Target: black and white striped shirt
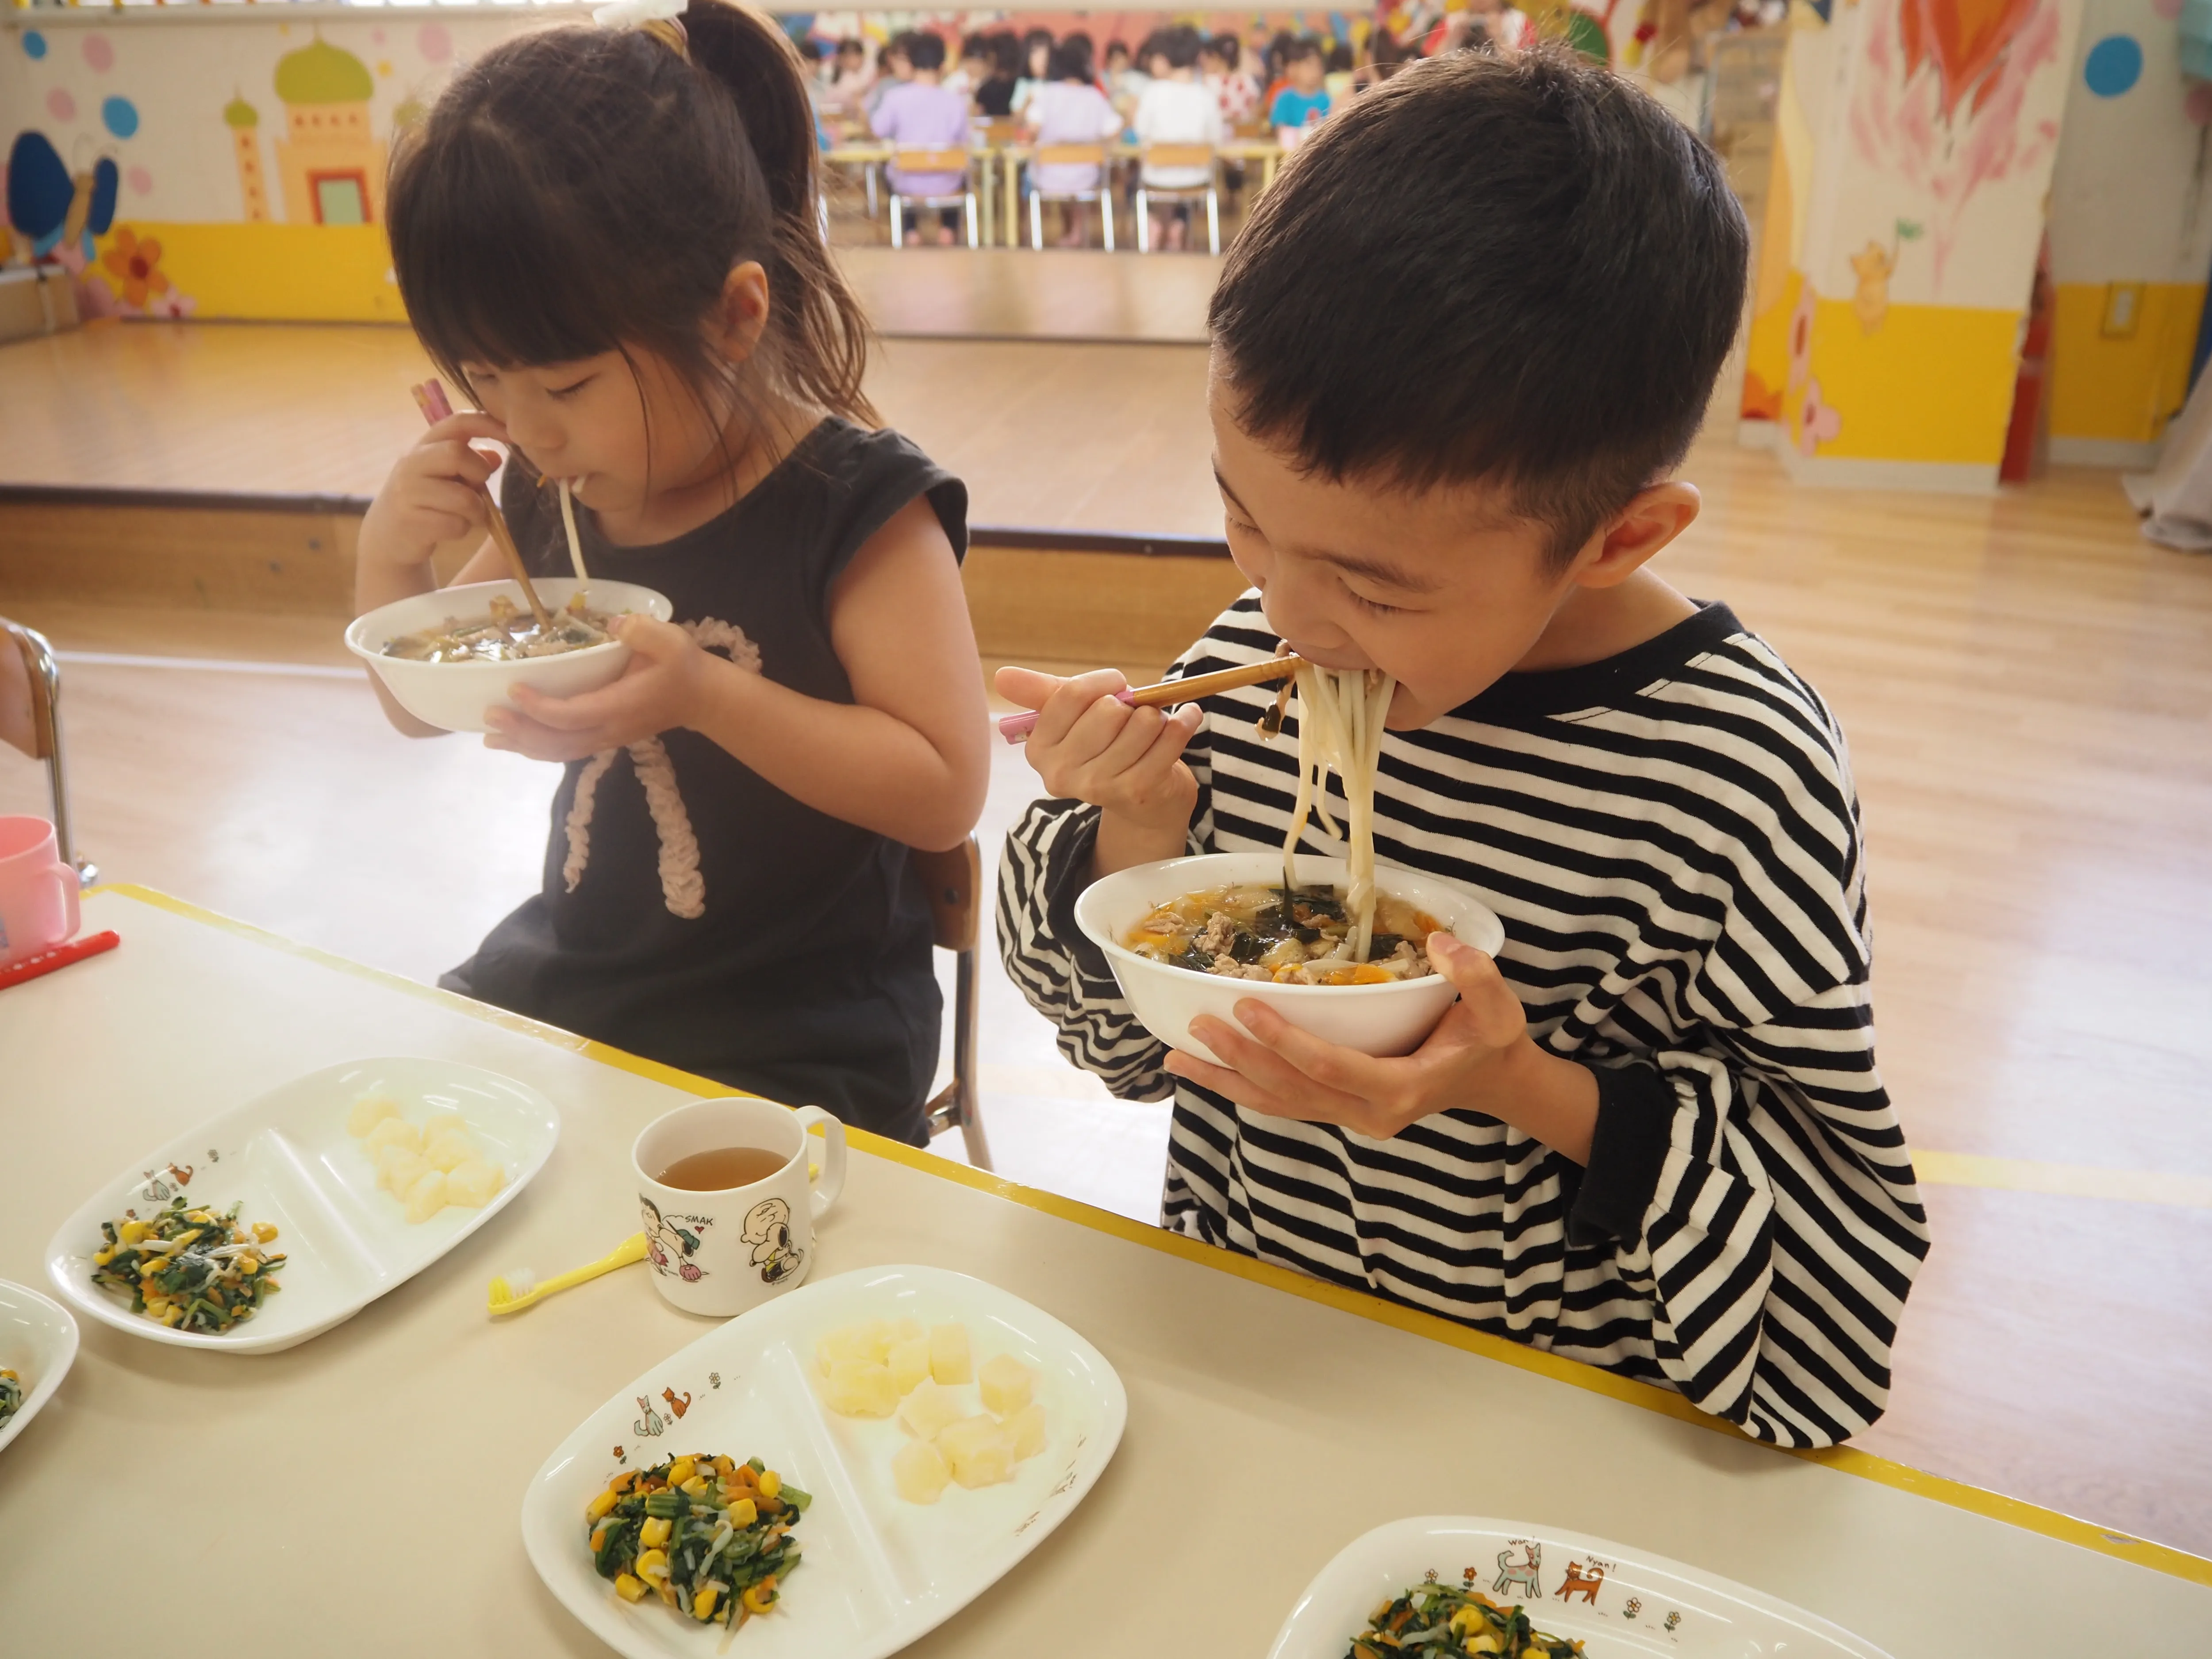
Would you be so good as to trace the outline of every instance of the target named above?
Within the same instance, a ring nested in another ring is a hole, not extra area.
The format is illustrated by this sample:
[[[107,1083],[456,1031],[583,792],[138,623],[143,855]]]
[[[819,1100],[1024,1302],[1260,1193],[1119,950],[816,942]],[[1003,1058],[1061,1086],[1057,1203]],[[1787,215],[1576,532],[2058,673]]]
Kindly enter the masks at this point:
[[[1895,1324],[1929,1238],[1900,1127],[1874,1067],[1863,842],[1842,733],[1819,696],[1723,606],[1713,604],[1653,641],[1589,667],[1511,675],[1426,728],[1385,736],[1375,810],[1377,859],[1465,884],[1504,921],[1499,966],[1547,1050],[1591,1066],[1601,1085],[1599,1127],[1587,1170],[1492,1117],[1457,1109],[1427,1116],[1389,1140],[1249,1113],[1164,1072],[1164,1047],[1135,1023],[1104,959],[1071,919],[1090,865],[1098,811],[1066,799],[1037,801],[1006,842],[998,927],[1006,969],[1031,1003],[1059,1024],[1062,1051],[1127,1099],[1175,1098],[1163,1221],[1180,1231],[1679,1391],[1756,1437],[1788,1445],[1827,1445],[1871,1425],[1885,1407]],[[1185,756],[1201,784],[1190,838],[1194,851],[1273,850],[1286,835],[1295,784],[1295,720],[1272,743],[1255,730],[1273,686],[1212,696]],[[1248,593],[1176,665],[1185,677],[1272,656],[1279,642]]]

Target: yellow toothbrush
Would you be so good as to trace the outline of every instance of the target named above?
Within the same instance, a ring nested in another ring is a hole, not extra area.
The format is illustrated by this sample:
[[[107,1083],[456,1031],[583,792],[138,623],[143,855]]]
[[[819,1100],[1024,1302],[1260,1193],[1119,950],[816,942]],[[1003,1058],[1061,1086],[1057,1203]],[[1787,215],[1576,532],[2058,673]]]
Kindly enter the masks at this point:
[[[645,1234],[635,1233],[605,1257],[538,1284],[530,1269],[512,1269],[507,1275],[494,1279],[489,1288],[488,1304],[490,1316],[498,1316],[519,1311],[542,1298],[644,1259],[647,1251]]]

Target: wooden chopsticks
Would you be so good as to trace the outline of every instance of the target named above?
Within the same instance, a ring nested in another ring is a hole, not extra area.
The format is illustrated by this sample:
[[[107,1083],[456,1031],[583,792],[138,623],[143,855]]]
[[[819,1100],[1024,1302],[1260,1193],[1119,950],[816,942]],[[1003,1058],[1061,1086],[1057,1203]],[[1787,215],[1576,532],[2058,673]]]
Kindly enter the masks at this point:
[[[482,489],[489,509],[490,532],[514,579],[521,588],[538,626],[550,634],[555,627],[554,620],[535,590],[518,547],[497,502],[491,498],[488,489]],[[441,383],[434,378],[413,386],[411,392],[428,423],[433,424],[449,417],[453,413]]]
[[[1186,678],[1171,680],[1139,688],[1126,688],[1116,695],[1119,700],[1133,707],[1158,707],[1191,702],[1212,693],[1282,678],[1305,665],[1295,655],[1285,655],[1266,661]],[[1025,711],[1000,718],[997,724],[1006,743],[1022,744],[1035,728],[1038,717],[1036,711]]]

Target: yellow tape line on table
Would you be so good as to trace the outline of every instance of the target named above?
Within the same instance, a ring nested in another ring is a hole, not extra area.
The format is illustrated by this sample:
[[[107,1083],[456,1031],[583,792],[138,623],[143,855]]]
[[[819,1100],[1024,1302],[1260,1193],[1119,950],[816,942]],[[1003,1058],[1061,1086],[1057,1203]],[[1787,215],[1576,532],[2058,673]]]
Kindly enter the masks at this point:
[[[1052,1193],[1025,1188],[996,1176],[861,1130],[849,1130],[852,1144],[875,1155],[1123,1240],[1694,1425],[1742,1439],[1739,1430],[1702,1412],[1676,1394],[1472,1329],[1434,1315],[1230,1252]],[[1817,1449],[1770,1449],[2193,1583],[2212,1587],[2212,1560],[1844,1446]],[[90,890],[141,902],[387,988],[434,1000],[511,1031],[532,1036],[625,1072],[701,1096],[731,1095],[731,1087],[487,1005],[322,951],[148,888],[119,883]]]

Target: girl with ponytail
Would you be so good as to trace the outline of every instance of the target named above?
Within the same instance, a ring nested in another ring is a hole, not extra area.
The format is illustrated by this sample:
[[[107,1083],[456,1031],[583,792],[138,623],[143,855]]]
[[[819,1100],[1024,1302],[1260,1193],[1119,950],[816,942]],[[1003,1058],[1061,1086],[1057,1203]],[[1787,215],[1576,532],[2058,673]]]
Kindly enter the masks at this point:
[[[767,17],[719,0],[630,0],[599,26],[546,28],[505,43],[465,68],[394,155],[387,208],[395,275],[428,355],[477,405],[436,424],[396,465],[361,526],[356,599],[364,611],[434,587],[434,547],[488,529],[481,486],[508,451],[500,500],[532,573],[568,572],[558,487],[568,487],[592,576],[644,584],[672,599],[674,621],[622,620],[634,656],[622,680],[568,700],[525,694],[491,714],[488,744],[563,764],[541,890],[496,927],[447,987],[687,1070],[918,1141],[940,1020],[929,909],[906,850],[956,847],[979,817],[988,769],[985,702],[957,568],[966,547],[965,487],[876,420],[863,390],[868,328],[822,239],[815,128],[796,52]],[[503,574],[486,541],[455,580]],[[395,726],[431,735],[387,701]]]

